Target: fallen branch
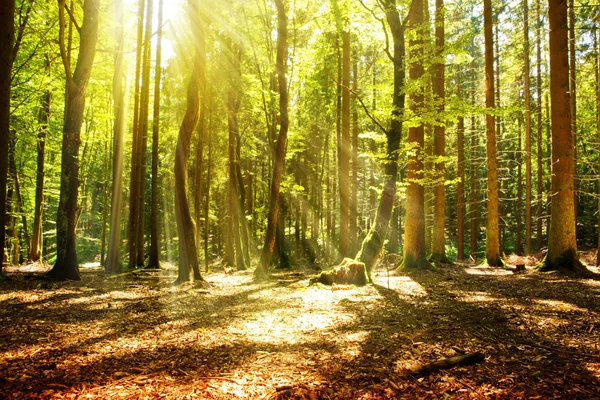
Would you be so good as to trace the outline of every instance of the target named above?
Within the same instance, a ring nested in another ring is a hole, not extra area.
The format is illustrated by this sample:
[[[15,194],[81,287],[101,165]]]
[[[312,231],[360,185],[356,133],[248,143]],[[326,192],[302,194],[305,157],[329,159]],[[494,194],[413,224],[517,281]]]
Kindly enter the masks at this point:
[[[484,361],[484,356],[481,352],[476,352],[443,359],[410,369],[410,374],[415,375],[424,376],[442,369],[448,369],[457,366],[464,366],[479,363]]]

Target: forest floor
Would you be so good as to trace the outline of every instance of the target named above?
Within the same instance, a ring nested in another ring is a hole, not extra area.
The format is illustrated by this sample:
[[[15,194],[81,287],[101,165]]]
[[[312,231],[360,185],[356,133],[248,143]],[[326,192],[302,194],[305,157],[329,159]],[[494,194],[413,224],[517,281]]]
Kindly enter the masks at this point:
[[[151,399],[160,398],[236,399],[374,399],[595,398],[600,399],[600,279],[593,277],[581,278],[533,271],[530,266],[524,273],[515,273],[509,268],[493,268],[466,264],[441,266],[433,271],[416,271],[389,277],[385,269],[376,270],[373,284],[364,287],[309,285],[310,269],[276,273],[270,281],[255,283],[251,272],[215,272],[205,275],[208,284],[173,286],[176,270],[139,271],[106,277],[98,267],[82,267],[82,282],[55,283],[31,278],[44,271],[37,264],[5,269],[10,280],[0,283],[0,398],[14,399],[37,398]],[[486,357],[482,363],[446,369],[421,377],[409,374],[410,368],[448,357],[478,351]]]

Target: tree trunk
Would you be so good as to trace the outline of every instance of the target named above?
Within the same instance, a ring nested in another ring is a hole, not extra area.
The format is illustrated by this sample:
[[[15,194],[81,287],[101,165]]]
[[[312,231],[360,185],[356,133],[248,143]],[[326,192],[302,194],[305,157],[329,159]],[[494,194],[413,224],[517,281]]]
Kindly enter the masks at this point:
[[[515,207],[516,229],[516,237],[515,252],[518,256],[523,254],[522,247],[522,200],[523,196],[522,173],[522,144],[521,119],[517,118],[518,129],[517,127],[518,135],[518,139],[516,152],[517,174],[517,195]],[[525,152],[529,155],[530,148]]]
[[[532,183],[531,181],[532,173],[531,150],[531,106],[530,83],[529,36],[528,0],[523,0],[524,26],[524,50],[523,54],[524,64],[523,72],[524,76],[524,91],[525,111],[524,115],[525,123],[525,254],[528,255],[532,253],[532,234],[531,229],[532,225],[531,204]],[[519,145],[519,152],[521,148]]]
[[[577,106],[576,108],[577,102],[576,94],[577,90],[576,77],[576,49],[575,26],[575,13],[574,0],[569,0],[568,7],[568,25],[569,61],[569,101],[571,120],[571,134],[573,137],[573,164],[574,168],[573,172],[574,176],[574,197],[575,219],[577,219],[578,213],[578,193],[577,170]]]
[[[353,103],[352,114],[352,174],[350,208],[349,236],[350,246],[349,254],[355,254],[358,250],[358,191],[359,179],[358,175],[359,171],[358,150],[359,137],[358,114],[358,106],[356,98]],[[358,56],[355,50],[353,60],[353,89],[354,93],[358,93]]]
[[[542,16],[540,0],[536,0],[537,18],[536,30],[537,42],[536,79],[537,103],[537,133],[536,137],[537,151],[537,199],[536,222],[536,232],[537,240],[536,247],[539,251],[542,245],[542,224],[543,188],[543,171],[542,130],[542,105],[543,101],[542,90],[541,64],[542,56],[542,41],[541,22]],[[548,140],[548,147],[550,144],[550,140]],[[548,175],[551,169],[549,167]],[[549,119],[549,113],[547,115]]]
[[[599,150],[600,148],[600,42],[598,39],[598,32],[596,27],[593,31],[594,41],[594,47],[596,52],[595,63],[595,80],[596,102],[596,136],[599,141]],[[598,247],[596,261],[596,266],[600,265],[600,212],[599,214],[598,237]],[[600,177],[597,184],[597,193],[600,194]],[[598,202],[598,206],[600,210],[600,197]]]
[[[444,233],[445,223],[445,167],[444,163],[445,151],[445,121],[441,119],[445,111],[445,63],[442,61],[436,64],[433,86],[434,98],[436,109],[440,119],[434,129],[434,152],[435,158],[439,161],[435,163],[437,184],[435,188],[434,207],[434,216],[432,242],[432,261],[447,262],[445,251],[445,237]],[[444,7],[443,0],[436,0],[436,14],[435,29],[436,45],[435,49],[437,58],[444,60],[445,37],[444,24]]]
[[[342,124],[339,160],[339,174],[340,178],[339,183],[340,207],[340,230],[339,251],[342,258],[348,256],[349,244],[349,212],[350,190],[350,93],[349,89],[350,83],[350,32],[345,31],[341,33],[342,39],[342,101],[341,120]]]
[[[552,190],[553,194],[551,223],[549,235],[548,252],[545,259],[540,265],[542,270],[562,269],[573,270],[581,270],[585,269],[578,258],[577,251],[574,194],[574,139],[572,132],[570,109],[569,82],[569,63],[567,23],[567,7],[564,1],[558,0],[549,0],[549,15],[550,81],[552,137]]]
[[[143,27],[144,21],[144,8],[145,0],[139,0],[138,7],[138,22],[136,54],[135,86],[134,89],[134,109],[132,135],[131,168],[129,211],[128,234],[128,243],[129,259],[128,264],[130,269],[136,268],[137,246],[136,244],[139,220],[138,203],[139,191],[139,163],[140,143],[139,130],[140,108],[140,80],[142,65],[142,59],[143,37],[144,31]]]
[[[283,0],[274,0],[277,10],[277,45],[276,68],[279,91],[279,98],[280,128],[275,147],[275,152],[269,204],[269,210],[267,222],[267,229],[265,237],[265,241],[260,262],[255,271],[256,277],[265,277],[268,273],[269,267],[275,244],[275,233],[278,218],[280,193],[280,186],[283,176],[283,172],[285,160],[286,146],[287,136],[289,124],[288,107],[288,95],[286,74],[287,54],[288,50],[287,39],[288,32],[287,27],[287,17]]]
[[[477,259],[477,250],[479,239],[479,196],[479,176],[477,156],[478,136],[477,137],[478,129],[476,125],[476,117],[472,115],[470,124],[471,130],[471,145],[470,156],[471,160],[470,164],[471,168],[471,191],[469,213],[470,211],[470,256],[475,262]],[[472,94],[472,105],[475,105],[474,91]]]
[[[10,99],[13,57],[14,29],[14,10],[15,4],[14,0],[4,1],[3,10],[0,14],[0,35],[3,39],[0,42],[0,220],[3,224],[0,230],[0,278],[2,275],[2,267],[5,257],[5,233],[4,224],[6,212],[6,190],[8,167],[8,144],[10,125]]]
[[[96,47],[98,32],[99,0],[85,0],[83,5],[84,15],[80,33],[80,46],[75,71],[71,76],[71,68],[67,60],[64,42],[64,0],[58,0],[60,21],[59,43],[66,76],[66,89],[67,97],[65,119],[63,131],[60,196],[57,214],[57,258],[54,266],[47,274],[48,278],[60,280],[80,280],[76,250],[76,231],[77,203],[79,179],[79,151],[81,130],[85,105],[85,90],[91,74]]]
[[[154,95],[152,131],[152,167],[151,190],[151,205],[150,228],[150,250],[149,259],[147,267],[154,269],[160,268],[158,218],[158,204],[159,200],[158,185],[158,153],[160,125],[160,104],[161,82],[162,33],[163,9],[163,0],[159,0],[157,46],[155,72]]]
[[[411,150],[408,161],[408,186],[406,194],[406,210],[404,244],[404,254],[402,266],[406,268],[423,268],[426,264],[424,189],[422,182],[423,176],[424,127],[422,123],[418,126],[410,126],[408,132],[408,140]],[[417,82],[424,75],[423,60],[423,41],[418,33],[423,24],[423,0],[413,0],[408,27],[415,32],[409,42],[409,48],[411,52],[409,70],[409,77],[411,81]],[[414,114],[418,115],[423,107],[424,99],[423,92],[414,90],[409,93],[410,107]]]
[[[37,157],[36,184],[35,194],[34,221],[32,229],[32,238],[30,248],[29,259],[32,261],[37,261],[41,259],[42,255],[42,232],[43,196],[45,172],[44,164],[45,158],[45,146],[50,116],[50,107],[52,98],[52,94],[51,90],[47,90],[42,96],[40,110],[38,116],[38,120]],[[47,74],[49,72],[50,64],[48,56],[46,56],[46,62],[45,66]]]
[[[138,163],[137,214],[138,212],[137,222],[138,220],[136,235],[136,266],[141,267],[144,265],[145,225],[145,204],[146,182],[146,163],[148,136],[149,112],[150,80],[151,46],[153,7],[154,0],[148,0],[146,11],[146,19],[142,66],[142,80],[138,131],[139,142]]]
[[[182,283],[190,280],[190,269],[193,270],[194,280],[203,280],[199,267],[195,237],[192,233],[196,231],[188,201],[187,178],[187,162],[189,154],[192,134],[197,124],[199,117],[201,84],[206,68],[204,61],[206,56],[198,46],[195,53],[193,68],[187,90],[187,103],[185,115],[179,131],[175,160],[175,210],[179,242],[179,263],[177,283]],[[188,0],[191,29],[196,43],[202,43],[203,32],[202,21],[197,3],[192,0]]]
[[[499,226],[499,218],[498,181],[496,145],[495,118],[493,114],[495,106],[494,75],[494,59],[493,48],[494,50],[492,15],[492,9],[491,0],[484,0],[484,21],[485,55],[486,91],[486,106],[487,110],[486,119],[486,143],[488,196],[487,197],[487,212],[486,245],[486,251],[485,255],[487,264],[491,266],[499,266],[503,265],[500,255]]]
[[[387,233],[396,195],[396,185],[398,170],[398,153],[402,130],[402,120],[404,113],[405,94],[403,89],[405,76],[404,63],[405,52],[404,37],[405,25],[401,21],[396,6],[395,0],[388,0],[385,7],[386,19],[392,33],[393,45],[393,71],[394,81],[392,102],[393,106],[391,114],[390,128],[386,133],[387,142],[385,172],[387,180],[381,196],[374,223],[363,242],[360,250],[355,259],[364,263],[369,279],[371,276],[371,272],[380,256]]]
[[[212,154],[213,150],[212,145],[212,101],[211,103],[209,125],[207,135],[208,156],[207,163],[206,193],[204,216],[205,220],[204,233],[204,246],[205,268],[205,272],[208,272],[209,268],[209,245],[210,221],[210,203],[212,168]]]
[[[121,231],[122,185],[123,163],[123,135],[125,119],[125,91],[123,79],[124,67],[124,0],[117,0],[115,3],[115,15],[116,27],[115,31],[117,46],[115,57],[115,63],[113,75],[114,120],[113,131],[113,155],[111,201],[110,228],[108,248],[105,269],[109,273],[119,273],[121,270],[120,253]]]
[[[459,114],[457,122],[457,174],[459,180],[457,186],[457,260],[460,261],[464,260],[464,236],[465,214],[465,154],[464,150],[465,146],[464,129],[464,116]],[[461,98],[462,72],[462,68],[459,67],[457,83],[457,97]]]

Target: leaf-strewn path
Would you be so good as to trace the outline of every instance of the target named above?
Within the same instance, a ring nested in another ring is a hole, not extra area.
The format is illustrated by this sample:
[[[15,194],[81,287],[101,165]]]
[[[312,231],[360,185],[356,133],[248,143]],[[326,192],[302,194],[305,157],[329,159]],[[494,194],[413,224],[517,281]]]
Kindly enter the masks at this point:
[[[176,271],[137,272],[108,278],[95,268],[82,269],[82,282],[54,283],[31,279],[22,269],[8,273],[12,280],[0,283],[0,398],[141,398],[251,398],[343,399],[402,398],[600,398],[600,281],[531,272],[515,274],[508,270],[469,266],[445,266],[437,270],[388,277],[385,270],[377,272],[376,284],[361,288],[308,285],[309,274],[293,272],[276,275],[271,282],[252,283],[252,273],[211,273],[206,277],[211,286],[171,286]],[[405,369],[464,352],[482,351],[487,359],[481,364],[447,370],[419,378],[408,375]]]

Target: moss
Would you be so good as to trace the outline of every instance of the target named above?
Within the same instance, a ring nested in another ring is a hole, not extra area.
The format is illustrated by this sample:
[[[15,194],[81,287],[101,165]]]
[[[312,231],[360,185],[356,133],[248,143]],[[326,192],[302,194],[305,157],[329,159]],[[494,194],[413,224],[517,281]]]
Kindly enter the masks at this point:
[[[371,273],[380,256],[381,252],[383,248],[383,242],[380,235],[376,230],[372,229],[364,240],[362,244],[361,249],[358,254],[356,258],[359,262],[364,263],[366,272],[370,283],[371,281]]]
[[[505,266],[504,262],[500,256],[499,255],[494,258],[488,258],[486,257],[484,264],[485,265],[492,267],[503,267]]]
[[[370,282],[364,263],[347,258],[345,258],[340,265],[329,271],[324,271],[314,277],[310,281],[311,284],[320,283],[327,285],[338,284],[351,284],[359,286],[363,286]]]
[[[534,268],[542,272],[563,270],[567,271],[582,272],[587,271],[587,268],[582,264],[577,255],[576,249],[570,249],[564,253],[553,261],[549,260],[547,254],[544,259]]]

